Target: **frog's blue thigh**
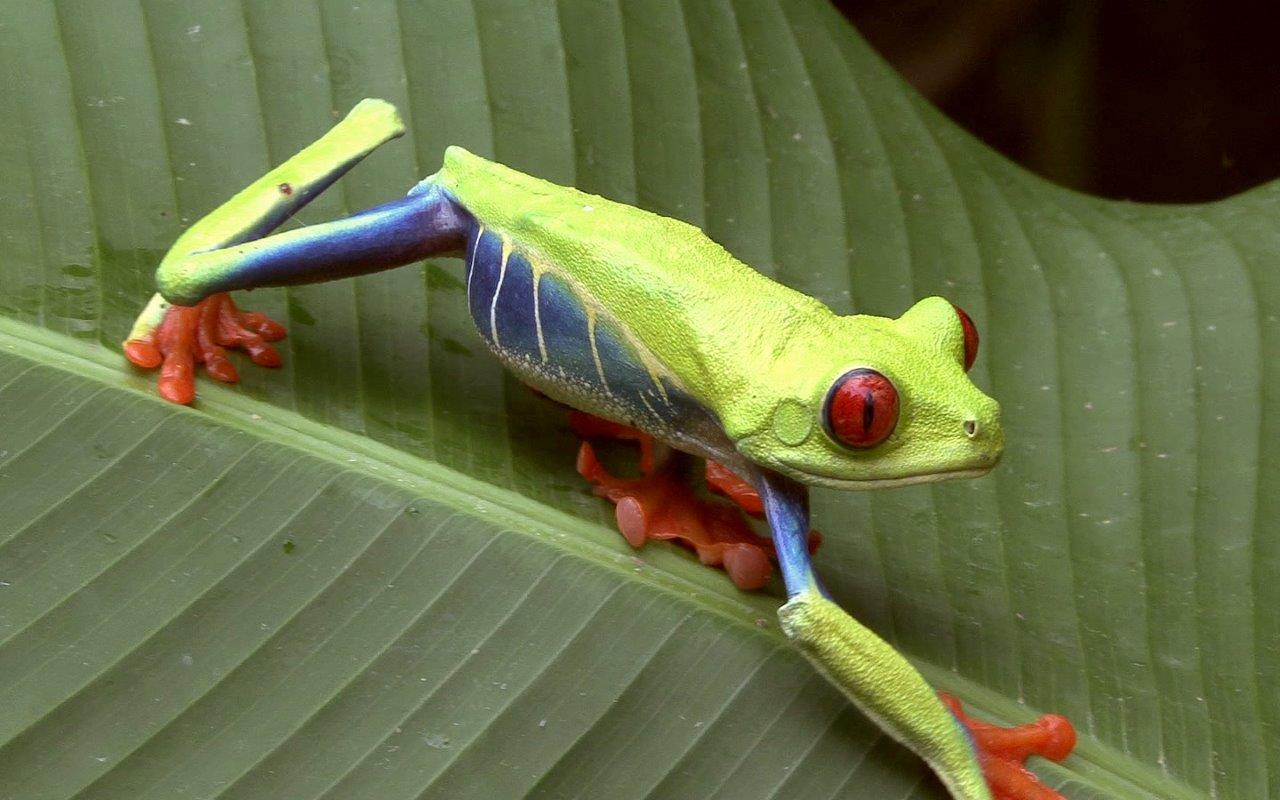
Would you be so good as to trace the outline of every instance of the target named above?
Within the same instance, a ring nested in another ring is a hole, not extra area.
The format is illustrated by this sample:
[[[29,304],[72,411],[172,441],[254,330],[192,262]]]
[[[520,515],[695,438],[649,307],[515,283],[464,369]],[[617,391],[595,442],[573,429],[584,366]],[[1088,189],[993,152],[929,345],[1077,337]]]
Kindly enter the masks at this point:
[[[166,264],[157,276],[162,294],[171,301],[189,305],[213,293],[240,289],[322,282],[389,269],[435,255],[458,255],[466,248],[466,233],[473,223],[471,215],[442,188],[428,185],[401,199],[362,211],[342,220],[319,224],[208,252],[194,254],[171,266]]]

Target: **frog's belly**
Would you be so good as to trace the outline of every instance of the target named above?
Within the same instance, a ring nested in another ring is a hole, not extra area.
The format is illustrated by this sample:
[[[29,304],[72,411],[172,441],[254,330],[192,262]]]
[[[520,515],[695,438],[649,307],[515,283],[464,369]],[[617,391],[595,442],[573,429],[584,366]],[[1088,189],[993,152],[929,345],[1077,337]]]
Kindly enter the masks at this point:
[[[647,369],[638,352],[619,331],[615,322],[601,312],[592,312],[570,284],[551,270],[536,272],[524,256],[504,244],[501,236],[478,226],[469,233],[466,260],[466,276],[469,310],[480,334],[499,359],[521,379],[559,401],[588,412],[645,430],[681,448],[711,456],[723,449],[724,434],[711,413],[658,369]]]

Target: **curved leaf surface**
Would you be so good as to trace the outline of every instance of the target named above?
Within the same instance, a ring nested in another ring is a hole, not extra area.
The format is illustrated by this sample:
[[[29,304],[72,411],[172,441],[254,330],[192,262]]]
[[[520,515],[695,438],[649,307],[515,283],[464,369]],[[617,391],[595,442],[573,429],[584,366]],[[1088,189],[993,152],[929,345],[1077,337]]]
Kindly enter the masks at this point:
[[[469,328],[455,265],[445,261],[343,283],[253,294],[249,302],[290,324],[284,370],[249,372],[238,390],[205,387],[198,411],[171,409],[148,395],[149,378],[128,373],[113,348],[150,292],[150,271],[182,227],[314,137],[360,97],[383,96],[404,110],[412,129],[306,210],[304,223],[391,198],[436,167],[445,144],[457,143],[532,173],[692,221],[757,268],[846,312],[899,313],[916,297],[942,293],[967,309],[984,335],[976,379],[1005,405],[1007,462],[985,481],[854,495],[817,491],[814,516],[827,537],[820,566],[840,601],[918,660],[930,678],[1000,719],[1026,719],[1029,707],[1067,712],[1087,736],[1075,758],[1044,773],[1071,797],[1266,798],[1280,793],[1280,559],[1280,383],[1274,357],[1280,349],[1280,201],[1274,186],[1206,207],[1151,207],[1095,200],[1048,185],[994,156],[911,94],[828,7],[816,0],[636,0],[627,2],[99,3],[8,5],[0,29],[0,595],[0,797],[940,797],[938,788],[903,750],[882,738],[782,644],[767,596],[744,596],[676,551],[650,546],[636,558],[607,529],[609,510],[581,489],[561,413],[506,378]]]

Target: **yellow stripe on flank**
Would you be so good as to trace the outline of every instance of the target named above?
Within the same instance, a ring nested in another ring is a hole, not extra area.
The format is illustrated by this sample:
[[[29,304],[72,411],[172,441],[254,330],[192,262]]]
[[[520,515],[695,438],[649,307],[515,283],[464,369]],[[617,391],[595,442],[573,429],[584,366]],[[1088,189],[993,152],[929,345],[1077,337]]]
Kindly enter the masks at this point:
[[[534,318],[538,344],[542,362],[547,363],[548,357],[540,316],[539,288],[541,277],[543,273],[536,261],[529,259],[531,270],[533,274],[533,290]]]
[[[495,347],[501,347],[496,324],[496,307],[505,277],[506,270],[511,248],[510,242],[505,236],[501,236],[502,244],[502,252],[500,268],[500,276],[491,301],[490,317],[491,331]]]
[[[475,260],[480,240],[484,232],[484,225],[478,225],[477,234],[475,240],[471,248],[470,258],[467,267],[467,291],[468,307],[470,307],[472,277],[474,273]]]
[[[608,385],[603,368],[602,361],[599,354],[596,342],[595,334],[596,326],[596,314],[594,309],[589,306],[585,306],[588,320],[588,334],[591,350],[596,368],[601,382],[607,392],[612,395],[611,390]]]
[[[670,404],[670,399],[661,378],[661,373],[655,364],[651,363],[651,358],[647,352],[643,350],[637,349],[638,357],[648,373],[653,383],[662,397],[664,401]]]

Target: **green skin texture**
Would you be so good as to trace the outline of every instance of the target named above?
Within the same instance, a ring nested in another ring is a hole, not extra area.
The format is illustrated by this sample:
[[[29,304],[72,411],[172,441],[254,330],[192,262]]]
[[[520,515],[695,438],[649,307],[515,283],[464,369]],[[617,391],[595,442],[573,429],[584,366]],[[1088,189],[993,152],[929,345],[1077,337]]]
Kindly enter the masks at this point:
[[[434,181],[443,185],[484,225],[516,243],[533,264],[573,283],[591,312],[613,322],[654,370],[705,405],[718,419],[730,446],[680,447],[717,455],[742,476],[774,471],[805,484],[861,489],[980,476],[996,465],[1003,447],[998,404],[979,390],[965,373],[963,332],[953,306],[941,297],[923,299],[896,320],[868,315],[838,316],[818,301],[772,281],[738,261],[694,226],[522,174],[451,146]],[[810,572],[810,585],[779,609],[782,628],[793,644],[885,731],[925,759],[957,800],[988,800],[991,796],[966,733],[907,659],[824,596]],[[248,253],[303,234],[297,230],[254,241],[259,232],[297,210],[375,148],[404,131],[395,109],[383,101],[365,100],[325,136],[200,220],[177,241],[156,272],[160,292],[142,313],[130,339],[155,327],[163,316],[166,299],[189,304],[209,293],[207,287]],[[826,393],[841,375],[863,366],[887,376],[899,393],[899,419],[891,436],[875,447],[855,451],[831,439],[820,421]],[[575,394],[545,375],[537,387],[572,404]],[[290,195],[277,190],[285,181],[294,188]],[[649,431],[671,442],[670,432]]]

